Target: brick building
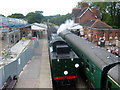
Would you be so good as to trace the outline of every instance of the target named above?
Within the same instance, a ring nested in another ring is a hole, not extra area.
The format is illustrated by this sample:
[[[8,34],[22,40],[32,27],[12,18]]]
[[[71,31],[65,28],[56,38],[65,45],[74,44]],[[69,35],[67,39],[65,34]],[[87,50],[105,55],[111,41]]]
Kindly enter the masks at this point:
[[[72,12],[73,16],[73,19],[75,23],[77,23],[81,24],[88,20],[97,19],[101,19],[102,18],[101,15],[100,11],[94,7],[90,8],[89,8],[87,3],[85,2],[82,3],[82,8],[73,8]]]
[[[96,8],[95,7],[89,8],[87,3],[85,2],[82,3],[82,8],[75,8],[72,10],[73,18],[74,22],[77,23],[78,23],[83,26],[84,30],[84,36],[89,40],[93,42],[98,43],[100,39],[104,39],[105,40],[105,44],[107,45],[111,44],[115,44],[116,42],[116,40],[120,40],[120,30],[118,29],[112,29],[112,27],[107,24],[106,23],[101,21],[102,15],[100,11]]]

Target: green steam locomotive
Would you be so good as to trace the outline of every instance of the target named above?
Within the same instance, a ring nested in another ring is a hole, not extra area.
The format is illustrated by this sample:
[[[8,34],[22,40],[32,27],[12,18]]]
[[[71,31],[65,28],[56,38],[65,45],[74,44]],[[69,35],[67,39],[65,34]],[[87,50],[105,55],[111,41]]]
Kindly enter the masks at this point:
[[[51,69],[53,84],[56,87],[70,85],[74,85],[78,77],[79,73],[79,64],[80,64],[78,56],[76,55],[68,45],[61,37],[56,34],[52,34],[51,37],[51,38],[49,42],[49,53],[50,59]]]

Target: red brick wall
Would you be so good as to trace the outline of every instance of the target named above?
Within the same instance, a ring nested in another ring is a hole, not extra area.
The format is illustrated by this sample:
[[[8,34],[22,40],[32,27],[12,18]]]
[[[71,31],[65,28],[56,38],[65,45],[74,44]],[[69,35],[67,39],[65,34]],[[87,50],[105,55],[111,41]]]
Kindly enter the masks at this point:
[[[114,30],[110,31],[112,30],[107,31],[109,30],[104,31],[106,30],[102,30],[88,29],[84,29],[85,36],[87,36],[88,40],[94,42],[98,42],[99,38],[102,37],[103,37],[103,33],[105,33],[105,41],[109,41],[112,42],[116,41],[115,37],[115,33],[118,33],[118,40],[120,40],[120,30]],[[112,39],[110,39],[110,32],[112,32]],[[88,36],[88,34],[92,34],[90,35],[92,36]],[[93,33],[91,33],[91,32],[92,32]]]
[[[81,18],[75,18],[74,21],[75,23],[79,23],[79,19]]]
[[[120,40],[120,30],[113,30],[111,31],[106,31],[106,41],[111,41],[116,40],[115,38],[116,34],[115,36],[116,32],[118,35],[118,40]],[[112,39],[108,38],[110,37],[110,32],[112,32]]]

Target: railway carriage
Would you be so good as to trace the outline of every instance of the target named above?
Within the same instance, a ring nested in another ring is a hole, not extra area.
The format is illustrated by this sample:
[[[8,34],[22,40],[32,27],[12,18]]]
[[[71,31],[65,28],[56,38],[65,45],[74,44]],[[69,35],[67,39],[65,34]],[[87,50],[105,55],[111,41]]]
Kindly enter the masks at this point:
[[[80,70],[82,74],[83,72],[86,77],[87,81],[88,81],[91,88],[102,89],[100,90],[106,89],[110,90],[115,89],[119,90],[120,88],[120,74],[119,76],[120,70],[120,57],[116,57],[116,56],[104,50],[104,48],[100,48],[99,46],[96,46],[90,42],[85,40],[70,32],[66,31],[64,31],[59,34],[68,44],[74,51],[78,56],[80,59]]]

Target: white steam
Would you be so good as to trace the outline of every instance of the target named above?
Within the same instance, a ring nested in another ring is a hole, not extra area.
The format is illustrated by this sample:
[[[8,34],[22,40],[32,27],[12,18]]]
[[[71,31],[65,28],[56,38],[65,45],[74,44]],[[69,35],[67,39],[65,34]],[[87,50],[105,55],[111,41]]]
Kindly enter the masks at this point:
[[[66,22],[65,23],[60,25],[59,29],[57,30],[57,34],[58,34],[64,31],[69,30],[71,30],[69,29],[73,26],[74,22],[73,20],[66,20]]]

